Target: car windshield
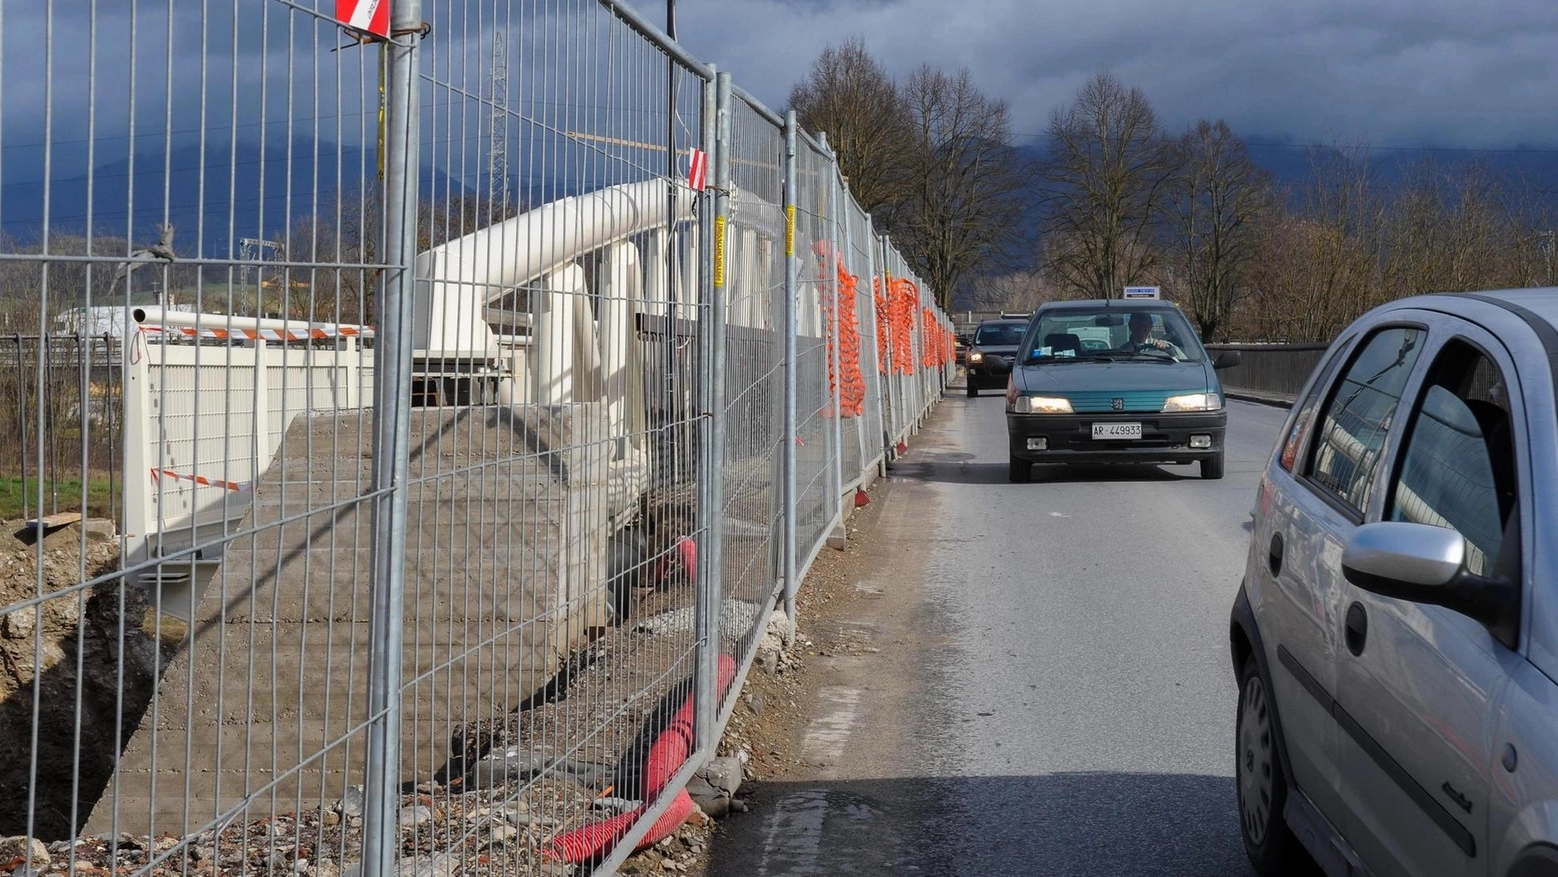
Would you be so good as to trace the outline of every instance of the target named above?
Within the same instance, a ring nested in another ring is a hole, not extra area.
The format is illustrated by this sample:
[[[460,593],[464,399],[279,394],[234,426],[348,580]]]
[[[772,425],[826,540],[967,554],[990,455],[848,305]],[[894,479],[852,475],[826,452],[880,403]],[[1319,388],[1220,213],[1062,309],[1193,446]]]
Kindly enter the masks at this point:
[[[982,325],[977,329],[974,340],[975,346],[994,347],[1014,347],[1019,346],[1026,324],[1020,323],[997,323]]]
[[[1165,362],[1201,362],[1205,355],[1196,333],[1178,310],[1164,307],[1132,309],[1128,306],[1108,306],[1055,308],[1041,312],[1026,337],[1025,363],[1120,361]]]

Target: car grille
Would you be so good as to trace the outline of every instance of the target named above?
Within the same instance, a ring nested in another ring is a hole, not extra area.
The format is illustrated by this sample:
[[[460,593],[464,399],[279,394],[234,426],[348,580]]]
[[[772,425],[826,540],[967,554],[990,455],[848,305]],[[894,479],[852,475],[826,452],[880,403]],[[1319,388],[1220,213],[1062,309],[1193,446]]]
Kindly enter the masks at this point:
[[[1159,391],[1082,391],[1068,393],[1074,413],[1125,413],[1130,412],[1159,413],[1170,393]],[[1122,400],[1122,407],[1116,408],[1113,403],[1116,398]]]

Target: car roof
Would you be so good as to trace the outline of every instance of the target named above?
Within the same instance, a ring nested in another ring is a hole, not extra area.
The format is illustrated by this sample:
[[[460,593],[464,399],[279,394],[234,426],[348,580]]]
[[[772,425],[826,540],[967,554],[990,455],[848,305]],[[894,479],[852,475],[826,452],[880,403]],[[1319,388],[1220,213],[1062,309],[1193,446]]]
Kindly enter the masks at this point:
[[[1416,308],[1454,313],[1470,317],[1484,309],[1501,310],[1517,314],[1541,335],[1554,340],[1548,345],[1558,348],[1558,287],[1418,294],[1393,300],[1377,306],[1371,313],[1387,313],[1397,310]]]
[[[1525,310],[1530,316],[1534,316],[1547,323],[1550,328],[1558,329],[1558,288],[1548,287],[1546,288],[1532,288],[1497,290],[1475,293],[1459,293],[1454,295],[1461,298],[1473,296],[1483,299],[1493,299]]]
[[[1010,324],[1025,325],[1029,322],[1029,318],[999,318],[983,320],[978,324],[981,326],[999,324]]]
[[[1108,299],[1089,299],[1049,302],[1041,305],[1041,310],[1060,309],[1095,309],[1101,307],[1125,310],[1165,310],[1180,311],[1179,306],[1173,302],[1161,300],[1146,299],[1138,300]]]

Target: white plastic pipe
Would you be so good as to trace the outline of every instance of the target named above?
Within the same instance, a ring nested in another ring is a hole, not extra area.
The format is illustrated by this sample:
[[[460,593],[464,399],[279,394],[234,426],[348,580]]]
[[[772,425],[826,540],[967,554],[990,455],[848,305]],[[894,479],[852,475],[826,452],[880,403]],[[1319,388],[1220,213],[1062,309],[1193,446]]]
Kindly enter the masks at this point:
[[[373,328],[351,324],[341,324],[203,313],[166,309],[154,306],[132,308],[131,316],[135,323],[142,325],[218,330],[230,332],[253,333],[270,332],[305,337],[318,333],[328,337],[353,336],[373,337]]]
[[[579,266],[571,264],[543,278],[539,285],[532,344],[529,349],[532,386],[530,400],[537,404],[562,404],[572,400],[574,389],[574,312],[579,303],[578,298],[586,289],[584,272]]]
[[[494,352],[493,336],[481,317],[481,305],[553,272],[582,255],[611,242],[666,224],[668,182],[661,179],[617,186],[555,201],[446,243],[419,255],[415,263],[418,297],[415,347],[433,357],[487,356]],[[674,199],[677,223],[691,218],[692,191],[679,185]]]

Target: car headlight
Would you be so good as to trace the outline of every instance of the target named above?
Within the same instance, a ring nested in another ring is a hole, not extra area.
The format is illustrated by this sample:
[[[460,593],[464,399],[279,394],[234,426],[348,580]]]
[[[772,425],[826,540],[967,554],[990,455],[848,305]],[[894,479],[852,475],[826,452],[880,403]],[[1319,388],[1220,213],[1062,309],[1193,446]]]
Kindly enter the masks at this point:
[[[1163,413],[1198,411],[1208,411],[1219,410],[1223,405],[1218,393],[1199,393],[1168,397],[1162,409]]]
[[[1069,414],[1074,412],[1068,399],[1062,398],[1035,396],[1018,396],[1014,403],[1014,413],[1023,414]]]
[[[967,356],[968,361],[972,363],[978,363],[984,361],[984,354],[981,352],[976,350],[969,353]]]

